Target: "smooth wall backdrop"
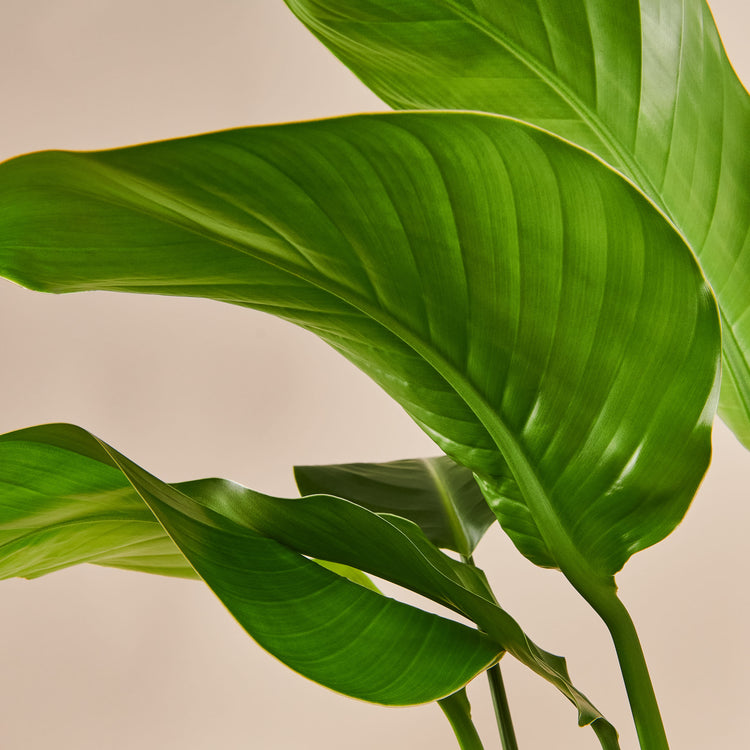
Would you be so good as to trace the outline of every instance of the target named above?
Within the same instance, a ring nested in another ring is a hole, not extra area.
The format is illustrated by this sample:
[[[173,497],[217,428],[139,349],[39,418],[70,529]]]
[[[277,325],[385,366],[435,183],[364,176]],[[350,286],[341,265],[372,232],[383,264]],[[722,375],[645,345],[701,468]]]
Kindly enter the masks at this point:
[[[436,453],[432,443],[365,377],[315,338],[269,317],[217,303],[94,293],[62,297],[34,294],[6,282],[0,284],[0,432],[51,421],[70,421],[86,427],[168,482],[210,475],[227,477],[270,493],[293,494],[292,464],[394,459]],[[437,706],[389,710],[343,698],[295,675],[254,645],[203,584],[82,566],[33,581],[0,582],[0,749],[5,750],[178,750],[455,749],[455,741]],[[246,125],[387,109],[302,28],[279,0],[0,0],[0,158],[46,148],[97,149]],[[730,749],[746,746],[749,603],[745,531],[750,527],[750,457],[722,425],[716,425],[714,464],[683,526],[661,545],[636,556],[618,580],[638,626],[674,749]],[[496,529],[479,547],[479,564],[489,571],[502,601],[541,645],[568,657],[573,677],[621,730],[623,749],[636,747],[626,702],[606,630],[558,574],[533,568]],[[504,669],[521,748],[563,750],[597,748],[592,733],[576,728],[574,711],[552,688],[507,660]],[[712,6],[731,58],[742,79],[750,82],[750,57],[745,43],[750,16],[745,0],[713,0]],[[487,748],[496,747],[491,708],[481,679],[471,692]]]

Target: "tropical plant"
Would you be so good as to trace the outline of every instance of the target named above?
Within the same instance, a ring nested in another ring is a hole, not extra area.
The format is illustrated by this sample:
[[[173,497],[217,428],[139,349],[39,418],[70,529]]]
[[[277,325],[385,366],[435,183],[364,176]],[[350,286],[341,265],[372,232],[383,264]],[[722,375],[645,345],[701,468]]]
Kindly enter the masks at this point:
[[[481,747],[462,686],[488,667],[504,747],[515,747],[497,660],[506,652],[560,690],[607,748],[618,747],[614,729],[571,681],[564,661],[535,645],[497,601],[471,554],[485,531],[496,519],[522,554],[540,566],[558,568],[607,624],[615,644],[642,749],[668,746],[635,629],[615,590],[614,577],[632,554],[665,538],[683,517],[708,465],[723,339],[721,413],[742,441],[750,439],[747,315],[747,164],[748,98],[727,62],[705,3],[475,3],[444,1],[288,2],[300,19],[379,95],[393,107],[443,110],[372,115],[230,131],[99,153],[45,152],[11,160],[0,168],[0,266],[5,276],[33,289],[52,292],[101,290],[204,297],[269,312],[313,332],[363,370],[395,399],[450,458],[297,469],[300,500],[283,500],[221,480],[164,483],[91,434],[72,425],[50,425],[8,433],[0,438],[2,575],[34,577],[80,562],[205,580],[249,634],[293,669],[344,694],[390,706],[439,700],[463,748]],[[405,587],[458,613],[477,629],[384,597],[366,573]]]

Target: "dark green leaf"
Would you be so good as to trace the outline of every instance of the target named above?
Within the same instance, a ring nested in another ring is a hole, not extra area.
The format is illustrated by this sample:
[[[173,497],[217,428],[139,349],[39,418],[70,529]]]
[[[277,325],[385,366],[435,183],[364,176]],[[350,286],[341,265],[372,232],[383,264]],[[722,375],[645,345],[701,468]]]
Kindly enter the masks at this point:
[[[198,502],[177,487],[162,483],[89,434],[71,425],[49,425],[0,436],[0,572],[3,577],[40,573],[77,562],[104,560],[108,564],[135,567],[119,548],[123,538],[128,545],[147,526],[149,540],[160,536],[163,548],[172,548],[172,557],[181,554],[216,593],[236,619],[258,643],[301,674],[342,693],[378,703],[400,705],[427,702],[453,692],[498,658],[503,649],[475,630],[384,597],[330,571],[230,516],[217,511],[229,506],[220,499],[211,504]],[[181,488],[200,495],[203,500],[246,494],[249,501],[254,495],[230,483],[208,480],[183,484]],[[159,569],[147,559],[143,569]],[[90,515],[82,510],[89,504],[96,510]],[[121,528],[118,534],[109,533],[114,523]],[[271,509],[275,501],[267,497]]]
[[[388,104],[398,109],[454,109],[487,111],[511,116],[544,128],[586,148],[623,172],[671,218],[695,251],[719,301],[723,321],[724,365],[720,413],[741,441],[750,448],[750,147],[750,98],[728,62],[706,0],[480,0],[370,0],[365,4],[342,0],[286,0],[290,8],[311,31]]]
[[[294,468],[296,482],[302,494],[329,494],[344,498],[375,512],[399,515],[416,523],[430,540],[439,547],[451,549],[469,558],[484,533],[495,519],[470,471],[446,456],[432,458],[400,460],[386,463],[360,463],[320,466],[298,466]]]
[[[105,494],[110,514],[116,514],[122,527],[139,526],[151,511],[180,551],[243,626],[265,648],[299,672],[341,692],[375,702],[403,704],[433,700],[454,691],[507,650],[554,685],[578,708],[580,723],[592,723],[605,748],[617,748],[615,730],[570,682],[564,659],[543,651],[529,640],[515,621],[493,601],[480,571],[442,554],[412,522],[395,516],[378,515],[348,501],[324,495],[289,500],[269,497],[224,480],[211,479],[166,485],[87,432],[71,425],[46,425],[0,436],[0,536],[13,544],[13,557],[0,557],[0,577],[24,574],[24,565],[38,566],[39,554],[75,562],[81,537],[72,524],[57,523],[65,507],[73,508],[81,522],[96,532],[96,519],[89,521],[79,509]],[[415,591],[476,621],[490,638],[457,624],[380,596],[367,583],[359,568]],[[46,532],[55,533],[55,545],[48,550]],[[327,560],[318,565],[307,557]],[[96,551],[106,556],[103,542]]]

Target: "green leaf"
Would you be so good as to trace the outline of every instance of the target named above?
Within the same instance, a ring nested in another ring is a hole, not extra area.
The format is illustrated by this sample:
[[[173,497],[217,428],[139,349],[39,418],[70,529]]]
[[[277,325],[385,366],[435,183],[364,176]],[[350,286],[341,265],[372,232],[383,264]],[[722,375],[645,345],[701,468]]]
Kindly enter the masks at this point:
[[[33,288],[58,292],[94,289],[203,296],[269,311],[313,331],[375,379],[449,455],[478,474],[492,491],[510,469],[524,500],[502,507],[506,529],[520,548],[542,563],[559,567],[578,585],[611,586],[611,577],[633,553],[665,537],[682,518],[708,465],[719,361],[719,329],[714,301],[686,244],[640,192],[592,156],[534,128],[494,116],[445,112],[388,114],[232,131],[102,153],[40,152],[0,166],[0,266],[7,276]]]
[[[45,430],[28,431],[29,439],[10,448],[8,441],[15,435],[24,436],[23,432],[0,437],[0,503],[0,579],[15,577],[35,578],[76,564],[89,563],[151,573],[197,579],[197,574],[141,499],[120,473],[99,462],[99,450],[91,450],[92,440],[88,434],[71,427],[60,430],[50,427]]]
[[[373,91],[393,108],[478,110],[511,116],[544,128],[592,151],[627,176],[668,215],[693,248],[718,300],[723,322],[724,362],[720,414],[742,442],[750,448],[750,248],[750,99],[727,59],[709,9],[704,0],[478,0],[371,0],[364,4],[339,0],[287,0],[287,5],[310,30]]]
[[[208,480],[186,483],[180,487],[162,483],[86,432],[71,425],[49,425],[0,436],[0,571],[3,577],[24,574],[27,564],[35,575],[41,574],[40,557],[59,561],[57,567],[81,561],[94,561],[99,554],[109,564],[118,564],[105,556],[107,544],[116,557],[120,538],[137,537],[143,524],[161,529],[163,544],[179,550],[239,622],[258,643],[296,671],[341,693],[390,706],[428,702],[455,691],[497,659],[502,649],[475,630],[384,597],[332,572],[229,515],[221,514],[222,501],[202,503],[180,490],[187,490],[209,501],[213,494],[252,499],[254,495],[230,483]],[[114,519],[124,529],[119,536],[106,534]],[[90,503],[98,512],[88,517],[80,510]],[[94,553],[80,554],[82,540]],[[103,525],[105,534],[99,542],[92,541]],[[89,527],[86,537],[76,526]],[[267,507],[273,508],[274,500],[267,497]]]
[[[292,668],[338,691],[372,701],[398,705],[432,700],[453,692],[507,650],[555,686],[578,708],[580,724],[592,723],[605,748],[618,748],[615,730],[571,683],[564,659],[545,652],[528,639],[516,622],[494,602],[481,572],[440,552],[412,522],[395,516],[381,516],[344,499],[321,495],[289,500],[265,496],[228,481],[209,479],[170,485],[163,483],[96,438],[76,426],[60,424],[36,427],[0,436],[0,532],[2,541],[13,540],[13,555],[0,557],[0,577],[24,574],[24,564],[38,566],[38,552],[74,563],[81,537],[74,524],[59,521],[64,507],[70,506],[82,526],[89,523],[95,533],[98,519],[87,520],[79,508],[105,494],[108,510],[123,527],[140,525],[151,512],[182,553],[252,637]],[[458,624],[379,596],[359,568],[410,589],[476,621],[492,640]],[[55,531],[54,544],[49,545],[45,532]],[[309,557],[325,560],[317,565]]]
[[[294,470],[296,482],[302,494],[329,494],[344,498],[375,512],[398,515],[417,523],[429,540],[439,547],[453,550],[469,558],[484,533],[495,519],[470,471],[446,456],[430,458],[401,460],[385,463],[357,463],[321,466],[296,466]]]

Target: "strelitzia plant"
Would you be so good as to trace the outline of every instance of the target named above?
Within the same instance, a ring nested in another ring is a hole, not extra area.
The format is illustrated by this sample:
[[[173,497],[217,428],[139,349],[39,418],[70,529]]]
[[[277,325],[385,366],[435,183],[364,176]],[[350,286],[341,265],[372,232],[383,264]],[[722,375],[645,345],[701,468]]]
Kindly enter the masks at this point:
[[[748,220],[748,97],[728,63],[705,3],[463,3],[440,0],[359,3],[289,1],[289,8],[388,105],[409,111],[229,131],[99,153],[47,152],[21,157],[0,166],[0,271],[31,289],[59,293],[94,289],[204,297],[273,313],[316,334],[374,379],[447,454],[436,459],[296,469],[302,499],[274,498],[222,480],[163,483],[97,437],[73,425],[45,425],[0,437],[2,575],[33,577],[81,562],[204,579],[254,640],[298,672],[346,695],[392,706],[439,700],[463,748],[481,748],[463,686],[488,669],[504,749],[516,746],[498,663],[506,652],[558,688],[606,748],[619,747],[615,729],[571,680],[564,661],[536,645],[499,603],[471,556],[486,529],[496,521],[531,562],[560,571],[607,624],[613,639],[642,749],[669,746],[634,625],[618,597],[614,577],[631,555],[665,538],[682,519],[710,461],[710,427],[717,408],[741,441],[750,442],[747,312],[750,264],[743,252]],[[464,616],[476,629],[384,597],[366,574],[402,585]]]

